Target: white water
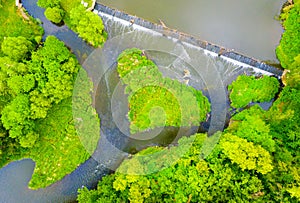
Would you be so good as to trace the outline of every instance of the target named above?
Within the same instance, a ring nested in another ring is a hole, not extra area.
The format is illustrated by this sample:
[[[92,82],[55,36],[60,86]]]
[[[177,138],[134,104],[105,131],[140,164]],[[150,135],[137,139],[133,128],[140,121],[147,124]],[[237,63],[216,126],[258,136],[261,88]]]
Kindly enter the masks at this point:
[[[95,13],[99,15],[104,19],[114,21],[115,23],[119,23],[123,26],[122,27],[121,29],[125,30],[126,26],[128,29],[128,26],[132,30],[137,30],[147,32],[152,34],[155,36],[162,36],[164,35],[154,30],[149,29],[139,25],[133,23],[133,24],[127,21],[117,17],[109,15],[100,11],[94,10],[94,14]],[[231,63],[236,66],[240,66],[244,68],[251,68],[256,73],[266,75],[273,75],[272,73],[265,71],[255,67],[236,60],[234,60],[225,56],[219,56],[223,59],[229,63]],[[185,45],[194,49],[200,50],[204,51],[205,54],[211,57],[218,57],[218,54],[216,53],[202,48],[191,44],[186,42],[183,42]],[[178,39],[170,37],[167,37],[177,43]],[[121,32],[119,34],[123,32],[121,31]],[[126,32],[126,31],[122,31],[124,32]]]

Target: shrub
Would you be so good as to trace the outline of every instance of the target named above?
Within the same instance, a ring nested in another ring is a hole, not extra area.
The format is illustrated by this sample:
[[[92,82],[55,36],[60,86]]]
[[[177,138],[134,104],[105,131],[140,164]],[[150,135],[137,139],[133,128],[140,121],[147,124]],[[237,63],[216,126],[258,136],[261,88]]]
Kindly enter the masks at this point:
[[[54,8],[48,7],[45,11],[45,15],[47,19],[53,22],[58,24],[59,23],[62,21],[64,15],[64,11],[61,9],[57,7],[52,7]]]
[[[235,108],[241,108],[246,106],[251,102],[266,102],[271,100],[275,95],[278,91],[279,85],[279,83],[277,79],[273,77],[264,76],[261,78],[257,79],[253,76],[240,75],[231,85],[228,86],[228,91],[229,89],[230,93],[231,106]]]

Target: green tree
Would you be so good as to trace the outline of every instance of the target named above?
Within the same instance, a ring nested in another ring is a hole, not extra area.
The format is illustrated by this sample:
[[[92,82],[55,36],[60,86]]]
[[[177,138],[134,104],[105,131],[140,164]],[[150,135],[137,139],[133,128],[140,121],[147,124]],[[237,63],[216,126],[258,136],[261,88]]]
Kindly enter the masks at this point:
[[[70,12],[70,16],[71,24],[74,29],[79,35],[81,37],[86,41],[92,45],[96,47],[102,46],[106,40],[107,36],[107,33],[105,32],[103,23],[100,17],[97,15],[89,11],[86,11],[83,5],[79,5],[71,10]]]
[[[269,152],[268,152],[260,146],[258,145],[254,145],[254,144],[236,136],[228,134],[224,134],[222,138],[220,145],[225,155],[234,163],[238,164],[239,168],[240,166],[242,170],[248,169],[246,170],[254,170],[263,174],[265,174],[269,172],[273,169],[271,156],[270,156]]]
[[[35,86],[35,80],[33,74],[27,74],[23,76],[19,75],[13,76],[8,79],[7,82],[8,87],[11,89],[13,94],[16,95],[20,94],[21,93],[26,93],[32,90]]]
[[[46,8],[50,7],[51,8],[56,7],[60,5],[60,1],[62,0],[38,0],[37,5],[41,7]]]
[[[231,106],[235,108],[241,108],[246,106],[251,102],[266,102],[271,100],[275,95],[278,91],[279,85],[279,83],[277,79],[273,77],[264,76],[261,78],[256,79],[254,76],[239,75],[237,78],[232,84],[228,86],[228,91],[229,89],[230,93]]]
[[[234,164],[228,163],[224,154],[219,150],[216,149],[212,161],[200,159],[201,149],[206,137],[206,134],[198,134],[190,137],[191,138],[184,137],[180,139],[177,147],[172,147],[168,149],[163,149],[157,150],[152,147],[141,152],[129,159],[124,161],[119,168],[116,173],[105,177],[99,182],[96,190],[88,191],[86,188],[79,191],[78,202],[90,201],[97,202],[185,202],[247,202],[262,199],[264,186],[258,175],[249,173],[241,170]],[[138,167],[151,167],[151,165],[160,165],[169,161],[170,157],[177,153],[181,153],[183,148],[188,149],[175,163],[168,167],[155,173],[142,176],[130,174]],[[165,155],[158,159],[151,159],[147,162],[140,162],[139,157],[151,153],[156,153],[159,151]]]
[[[45,15],[47,19],[53,22],[58,24],[59,23],[63,20],[64,12],[63,10],[57,7],[52,7],[54,8],[48,7],[47,8],[45,11]]]
[[[294,62],[288,66],[290,70],[286,70],[284,75],[282,76],[282,80],[284,84],[296,89],[300,89],[300,52],[297,57],[294,58]]]
[[[37,139],[38,138],[38,134],[34,132],[35,124],[30,118],[29,96],[21,94],[17,96],[6,106],[5,106],[2,112],[1,120],[5,129],[9,130],[9,136],[12,138],[17,139],[20,143],[22,147],[32,147]]]
[[[295,3],[294,7],[290,10],[289,9],[287,17],[288,16],[283,23],[283,28],[284,26],[285,30],[280,41],[280,45],[276,48],[276,52],[278,59],[279,59],[282,66],[284,68],[290,69],[291,64],[293,63],[294,59],[300,52],[300,26],[299,22],[300,16],[300,3],[298,2],[299,3]]]
[[[33,73],[36,83],[36,89],[29,93],[30,97],[31,115],[33,119],[41,118],[45,118],[48,110],[54,103],[58,103],[63,100],[71,96],[72,94],[74,82],[79,68],[79,64],[64,45],[63,43],[53,36],[48,36],[44,44],[44,47],[40,49],[36,52],[32,54],[32,59],[28,65],[29,70]]]
[[[256,105],[255,105],[250,108],[239,113],[232,117],[229,127],[224,131],[226,131],[245,139],[248,141],[261,145],[264,148],[270,152],[274,152],[275,150],[275,142],[270,132],[270,127],[264,120],[264,115],[265,111],[262,110],[260,106]]]
[[[18,36],[20,37],[6,37],[2,43],[1,48],[3,53],[12,59],[12,60],[19,61],[28,57],[29,52],[33,49],[33,46],[31,42],[29,41],[24,37]]]

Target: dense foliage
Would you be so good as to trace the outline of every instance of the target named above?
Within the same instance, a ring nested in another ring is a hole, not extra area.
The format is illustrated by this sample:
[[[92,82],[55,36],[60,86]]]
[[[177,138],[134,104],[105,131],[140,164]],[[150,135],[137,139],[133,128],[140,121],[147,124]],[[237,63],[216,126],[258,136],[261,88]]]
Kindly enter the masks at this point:
[[[20,61],[26,58],[30,52],[34,48],[33,44],[24,37],[20,36],[16,37],[5,37],[3,41],[1,47],[2,52],[10,58],[15,61]]]
[[[50,109],[46,118],[36,122],[36,128],[41,138],[36,141],[36,145],[23,156],[33,159],[35,162],[35,167],[33,175],[29,185],[32,188],[43,188],[59,180],[76,169],[78,165],[82,163],[90,157],[90,155],[85,149],[81,142],[76,130],[74,122],[76,122],[73,117],[72,110],[72,101],[71,98],[64,100]]]
[[[123,51],[118,58],[118,62],[117,69],[123,83],[127,85],[125,91],[128,95],[129,103],[129,111],[128,115],[130,122],[130,127],[131,133],[134,133],[157,127],[170,126],[198,126],[200,122],[204,121],[208,112],[210,111],[210,105],[207,98],[202,95],[202,92],[191,87],[181,83],[176,80],[172,80],[168,78],[164,78],[156,65],[142,54],[142,51],[135,48]]]
[[[279,85],[279,83],[277,79],[273,77],[267,77],[265,76],[261,78],[257,79],[253,76],[240,75],[237,78],[232,84],[228,86],[228,91],[229,89],[230,93],[231,106],[235,108],[241,108],[246,106],[251,102],[266,102],[271,100],[275,95],[278,91]]]
[[[85,40],[92,45],[96,47],[102,46],[106,40],[107,36],[107,34],[104,30],[104,26],[102,21],[100,17],[92,12],[90,12],[86,11],[83,5],[79,5],[78,7],[73,8],[70,12],[70,18],[72,26],[74,29],[79,35],[81,37]]]
[[[228,129],[223,134],[218,144],[206,158],[202,159],[203,144],[206,137],[206,134],[197,134],[189,138],[183,137],[178,142],[178,146],[165,149],[149,148],[124,161],[115,174],[105,177],[99,182],[96,190],[89,191],[85,188],[79,191],[78,202],[206,202],[298,202],[299,196],[300,175],[299,150],[299,113],[300,101],[295,98],[300,92],[285,89],[269,111],[264,111],[258,106],[254,106],[236,115]],[[184,155],[169,167],[155,173],[146,175],[137,175],[143,170],[159,166],[164,166],[178,154]],[[165,152],[162,156],[158,156],[147,159],[140,159],[141,155],[160,152]],[[250,122],[249,118],[257,119],[257,122]],[[187,147],[189,153],[183,153]],[[287,104],[285,109],[282,101]],[[285,111],[291,111],[287,116]]]
[[[295,0],[293,5],[287,7],[281,15],[281,19],[284,20],[283,25],[285,31],[282,36],[280,43],[276,50],[277,56],[281,63],[282,67],[286,69],[282,79],[284,83],[290,86],[295,88],[300,89],[300,22],[300,0]]]
[[[81,1],[75,0],[76,1],[64,0],[38,0],[38,5],[41,7],[46,8],[45,12],[45,16],[51,21],[55,23],[60,23],[62,20],[66,22],[68,26],[78,34],[82,38],[90,44],[95,47],[99,47],[103,45],[107,37],[107,33],[105,32],[103,23],[100,17],[92,12],[87,10],[81,3]]]
[[[115,174],[105,177],[99,182],[97,190],[93,190],[89,192],[85,189],[80,190],[78,198],[79,202],[179,202],[239,202],[255,200],[262,200],[263,190],[264,186],[260,179],[261,173],[268,173],[272,168],[272,161],[269,153],[265,150],[260,148],[256,149],[254,145],[250,148],[246,147],[253,144],[229,134],[222,138],[220,147],[215,148],[214,153],[205,160],[200,158],[202,145],[206,138],[206,134],[197,134],[188,138],[184,137],[179,140],[179,146],[168,149],[163,149],[166,155],[150,160],[146,163],[139,162],[139,154],[135,155],[132,159],[125,160]],[[167,162],[175,154],[179,154],[186,149],[188,147],[188,152],[186,153],[170,167],[164,169],[156,173],[141,176],[132,174],[137,168],[148,167],[155,165],[162,165]],[[246,151],[234,147],[238,145],[245,145]],[[242,153],[238,156],[231,156],[231,153]],[[256,154],[263,152],[265,155]],[[190,138],[192,141],[192,147],[190,144]],[[247,161],[245,164],[243,158]],[[259,167],[266,168],[263,170]]]
[[[5,129],[9,131],[9,136],[16,139],[20,143],[22,147],[32,147],[38,137],[38,133],[36,132],[34,120],[45,118],[49,109],[51,108],[53,104],[57,104],[64,99],[68,98],[72,95],[73,83],[79,67],[77,61],[70,53],[63,43],[58,40],[54,37],[50,36],[45,40],[44,47],[32,53],[31,60],[24,63],[19,63],[12,60],[17,59],[14,54],[11,58],[4,58],[2,63],[0,65],[1,69],[0,70],[2,77],[1,83],[3,84],[1,91],[3,95],[11,98],[11,102],[4,107],[1,113],[1,120]],[[4,41],[2,45],[7,45],[6,41]]]
[[[63,20],[64,12],[63,10],[57,7],[52,7],[54,8],[49,7],[45,10],[45,14],[46,18],[55,23],[59,23]]]
[[[53,183],[60,179],[72,171],[80,164],[86,160],[95,149],[99,135],[99,121],[94,109],[90,106],[92,102],[90,97],[91,85],[88,78],[84,72],[80,74],[80,79],[76,79],[78,89],[75,93],[76,99],[72,100],[74,83],[80,66],[76,59],[64,45],[61,41],[50,35],[41,47],[35,51],[31,43],[22,37],[14,37],[6,38],[2,44],[2,52],[7,55],[0,58],[0,76],[1,80],[0,87],[0,112],[1,116],[0,135],[0,141],[1,145],[0,152],[1,156],[0,165],[2,166],[10,161],[26,157],[31,158],[35,161],[36,167],[30,183],[30,188],[41,188]],[[74,120],[73,109],[73,103],[75,106],[76,116],[81,116]],[[86,125],[77,124],[80,121]],[[13,54],[7,50],[14,50]]]
[[[2,0],[0,3],[0,46],[5,37],[23,37],[35,45],[40,41],[43,31],[42,29],[34,19],[29,16],[27,16],[29,20],[24,19],[22,16],[23,13],[22,10],[17,9],[15,5],[15,1],[13,0]],[[0,50],[0,52],[0,57],[2,54]]]
[[[289,14],[287,15],[282,14],[282,16],[285,16],[283,20],[284,20],[283,25],[285,31],[282,36],[280,43],[276,50],[277,56],[280,61],[283,68],[290,68],[290,66],[293,62],[296,56],[298,56],[300,52],[300,26],[299,22],[300,18],[300,2],[298,1],[291,9],[286,11]]]

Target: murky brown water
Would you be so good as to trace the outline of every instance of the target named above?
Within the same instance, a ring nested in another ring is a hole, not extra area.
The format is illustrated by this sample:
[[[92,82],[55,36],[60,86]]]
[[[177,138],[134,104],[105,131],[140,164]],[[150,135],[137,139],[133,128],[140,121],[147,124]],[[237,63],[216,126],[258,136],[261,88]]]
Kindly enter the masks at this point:
[[[281,7],[285,0],[208,0],[147,0],[98,0],[98,2],[117,9],[122,10],[128,13],[145,19],[154,22],[158,23],[160,19],[169,27],[191,34],[198,37],[203,40],[223,46],[229,49],[233,49],[246,55],[265,61],[277,61],[275,53],[275,49],[279,42],[282,31],[281,24],[274,18],[279,14]]]

